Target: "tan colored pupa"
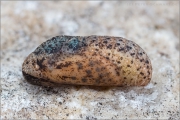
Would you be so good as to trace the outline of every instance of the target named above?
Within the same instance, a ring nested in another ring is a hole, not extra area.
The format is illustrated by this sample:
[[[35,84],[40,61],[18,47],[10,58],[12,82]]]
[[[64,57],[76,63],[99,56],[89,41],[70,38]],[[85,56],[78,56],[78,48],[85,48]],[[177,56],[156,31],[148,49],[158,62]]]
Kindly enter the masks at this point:
[[[139,46],[135,43],[131,41],[121,37],[101,36],[57,36],[43,43],[33,52],[26,58],[23,64],[22,69],[23,74],[26,80],[31,83],[36,85],[49,86],[59,86],[63,84],[81,85],[104,86],[145,86],[150,82],[152,74],[152,68],[150,60],[144,50]]]

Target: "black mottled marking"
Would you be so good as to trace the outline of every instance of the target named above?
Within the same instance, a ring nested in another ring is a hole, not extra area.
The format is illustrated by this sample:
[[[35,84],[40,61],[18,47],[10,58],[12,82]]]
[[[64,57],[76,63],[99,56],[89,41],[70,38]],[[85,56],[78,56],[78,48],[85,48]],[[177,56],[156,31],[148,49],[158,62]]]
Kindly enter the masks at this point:
[[[45,59],[44,57],[40,60],[37,59],[37,64],[39,67],[39,69],[45,69],[46,67],[46,66],[42,64]]]
[[[71,62],[65,62],[65,64],[61,63],[62,64],[57,65],[56,69],[62,69],[63,67],[67,67],[71,65],[73,63]]]
[[[129,54],[132,56],[136,54],[134,53]]]
[[[131,50],[133,48],[130,46],[126,46],[127,51]]]
[[[98,79],[95,80],[97,85],[98,84],[100,83],[100,80]]]
[[[138,54],[142,56],[142,53],[140,53]]]
[[[28,64],[30,62],[28,61],[25,63]]]
[[[107,41],[103,41],[103,43],[107,44],[109,42]]]
[[[112,45],[108,45],[107,48],[108,49],[112,49]]]
[[[147,59],[145,63],[149,64],[149,61]]]
[[[145,59],[141,59],[140,62],[141,62]]]
[[[146,79],[146,76],[143,78]]]
[[[136,71],[139,71],[141,67],[136,69],[138,70]]]
[[[85,70],[85,71],[87,74],[88,75],[92,74],[91,70]]]
[[[61,76],[61,79],[66,80],[64,79],[69,79],[76,80],[76,77],[72,76],[74,77],[65,76]]]
[[[150,75],[150,71],[148,71],[149,76]]]
[[[119,44],[121,43],[116,43],[117,46],[121,45]]]
[[[126,79],[126,77],[123,78]]]
[[[72,80],[76,80],[76,77],[71,77]]]
[[[97,67],[96,70],[98,72],[100,72],[101,69]]]
[[[110,53],[107,54],[110,55]]]
[[[92,42],[95,42],[97,40],[92,40]]]
[[[93,67],[94,65],[94,63],[95,62],[91,61],[88,63],[90,64],[88,65]]]
[[[112,39],[110,37],[106,37],[106,39]]]
[[[119,48],[118,51],[124,51],[124,48]]]
[[[131,60],[131,64],[133,64],[133,60]]]
[[[145,74],[141,72],[139,73],[143,76]]]
[[[103,78],[103,75],[101,74],[98,75],[100,80],[101,79]]]
[[[76,63],[78,67],[78,69],[83,69],[83,64],[79,62],[76,62]]]
[[[149,67],[150,66],[147,66],[147,70]]]
[[[95,50],[98,51],[100,50],[96,48]]]
[[[107,60],[109,60],[109,57],[106,57]]]
[[[122,60],[123,60],[123,57],[119,58]]]
[[[82,78],[82,82],[87,82],[87,79],[86,78]]]
[[[119,64],[122,62],[118,61],[116,62]]]
[[[130,65],[127,65],[127,67],[130,67]]]
[[[121,76],[120,75],[119,71],[116,71],[117,76]]]

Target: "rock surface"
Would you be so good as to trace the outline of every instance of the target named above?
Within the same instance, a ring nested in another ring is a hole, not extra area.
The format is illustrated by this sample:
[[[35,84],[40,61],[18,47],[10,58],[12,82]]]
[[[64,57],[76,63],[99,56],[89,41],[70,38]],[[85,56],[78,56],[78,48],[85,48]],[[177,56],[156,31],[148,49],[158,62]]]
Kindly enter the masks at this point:
[[[54,1],[51,2],[47,1],[43,2],[37,1],[17,2],[13,1],[9,2],[3,1],[1,4],[1,119],[75,119],[147,119],[180,119],[179,112],[179,80],[180,76],[179,71],[179,20],[179,2],[119,2],[115,1],[111,2],[79,1],[75,1],[71,2],[63,1],[58,2]],[[146,87],[115,87],[111,88],[82,86],[63,86],[56,88],[48,88],[31,85],[23,78],[21,69],[23,61],[27,56],[31,52],[44,41],[56,35],[72,35],[77,36],[97,35],[120,36],[132,40],[142,47],[150,57],[153,69],[152,78],[151,82]]]

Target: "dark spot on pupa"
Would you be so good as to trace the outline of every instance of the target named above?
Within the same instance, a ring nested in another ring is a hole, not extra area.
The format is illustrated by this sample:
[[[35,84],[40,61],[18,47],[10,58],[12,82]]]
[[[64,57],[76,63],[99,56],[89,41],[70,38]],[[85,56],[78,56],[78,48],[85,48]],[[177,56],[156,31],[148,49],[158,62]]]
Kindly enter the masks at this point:
[[[106,39],[112,39],[110,37],[106,37]]]
[[[142,55],[142,53],[139,53],[139,55]]]
[[[72,80],[76,80],[76,77],[71,77]]]
[[[97,40],[92,40],[92,42],[95,42]]]
[[[63,67],[67,67],[71,65],[73,63],[71,62],[65,62],[65,64],[61,63],[62,64],[57,65],[56,69],[62,69]]]
[[[119,58],[122,60],[123,60],[123,57]]]
[[[107,54],[110,55],[110,53]]]
[[[109,57],[106,57],[107,60],[109,60]]]
[[[107,41],[103,41],[103,43],[107,44],[108,42]]]
[[[28,61],[25,63],[28,64],[30,62]]]
[[[147,66],[147,70],[149,67],[150,66]]]
[[[78,67],[78,69],[83,69],[83,64],[79,62],[76,62],[76,64]]]
[[[99,51],[99,49],[94,49],[97,51]]]
[[[127,67],[130,67],[130,65],[127,65]]]
[[[145,74],[141,72],[139,73],[143,76]]]
[[[141,69],[139,68],[136,70],[139,71]]]
[[[37,59],[37,65],[41,68],[39,69],[44,69],[46,66],[42,64],[45,59],[46,58],[43,58],[40,60]]]
[[[146,63],[149,64],[149,62],[150,61],[146,60]]]
[[[119,71],[116,71],[117,76],[121,75],[120,74]]]
[[[117,46],[121,45],[119,44],[121,43],[116,43]]]
[[[87,75],[90,75],[92,73],[91,70],[86,70]]]
[[[146,76],[143,78],[146,79]]]
[[[124,51],[124,48],[120,48],[120,49],[117,50],[119,51]]]
[[[133,64],[133,60],[131,60],[131,64]]]
[[[132,56],[136,54],[134,53],[129,54]]]
[[[103,75],[101,74],[98,75],[100,80],[101,79],[103,78]]]
[[[142,59],[139,61],[142,62],[144,60]]]
[[[126,77],[123,78],[126,79]]]
[[[100,82],[100,80],[98,79],[96,79],[96,83],[99,84]]]
[[[107,48],[108,49],[112,49],[112,45],[108,45]]]
[[[89,66],[93,66],[94,64],[93,60],[92,62],[91,60],[89,63]]]
[[[86,82],[88,80],[86,78],[82,78],[82,82]]]
[[[128,51],[133,48],[130,46],[126,46],[127,51]]]
[[[122,62],[118,61],[116,62],[119,64]]]

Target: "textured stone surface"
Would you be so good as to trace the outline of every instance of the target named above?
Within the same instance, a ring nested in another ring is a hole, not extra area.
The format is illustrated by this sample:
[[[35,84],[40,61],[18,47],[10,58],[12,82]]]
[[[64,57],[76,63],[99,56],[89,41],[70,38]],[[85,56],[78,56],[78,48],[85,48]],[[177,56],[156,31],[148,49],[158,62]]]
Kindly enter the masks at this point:
[[[179,2],[107,2],[96,2],[90,1],[86,2],[80,1],[66,2],[68,1],[56,2],[37,2],[7,2],[3,1],[1,4],[1,86],[1,119],[9,118],[20,119],[20,118],[45,119],[58,119],[62,118],[67,119],[100,119],[111,118],[118,119],[122,118],[135,119],[155,118],[162,119],[180,119],[179,110],[179,51]],[[31,85],[24,80],[21,69],[23,61],[29,53],[33,52],[35,48],[47,39],[59,35],[69,35],[80,36],[97,35],[118,36],[126,38],[133,41],[141,46],[147,53],[151,60],[153,70],[151,83],[144,87],[130,87],[126,88],[120,87],[107,88],[76,86],[63,86],[56,88],[47,88]]]

